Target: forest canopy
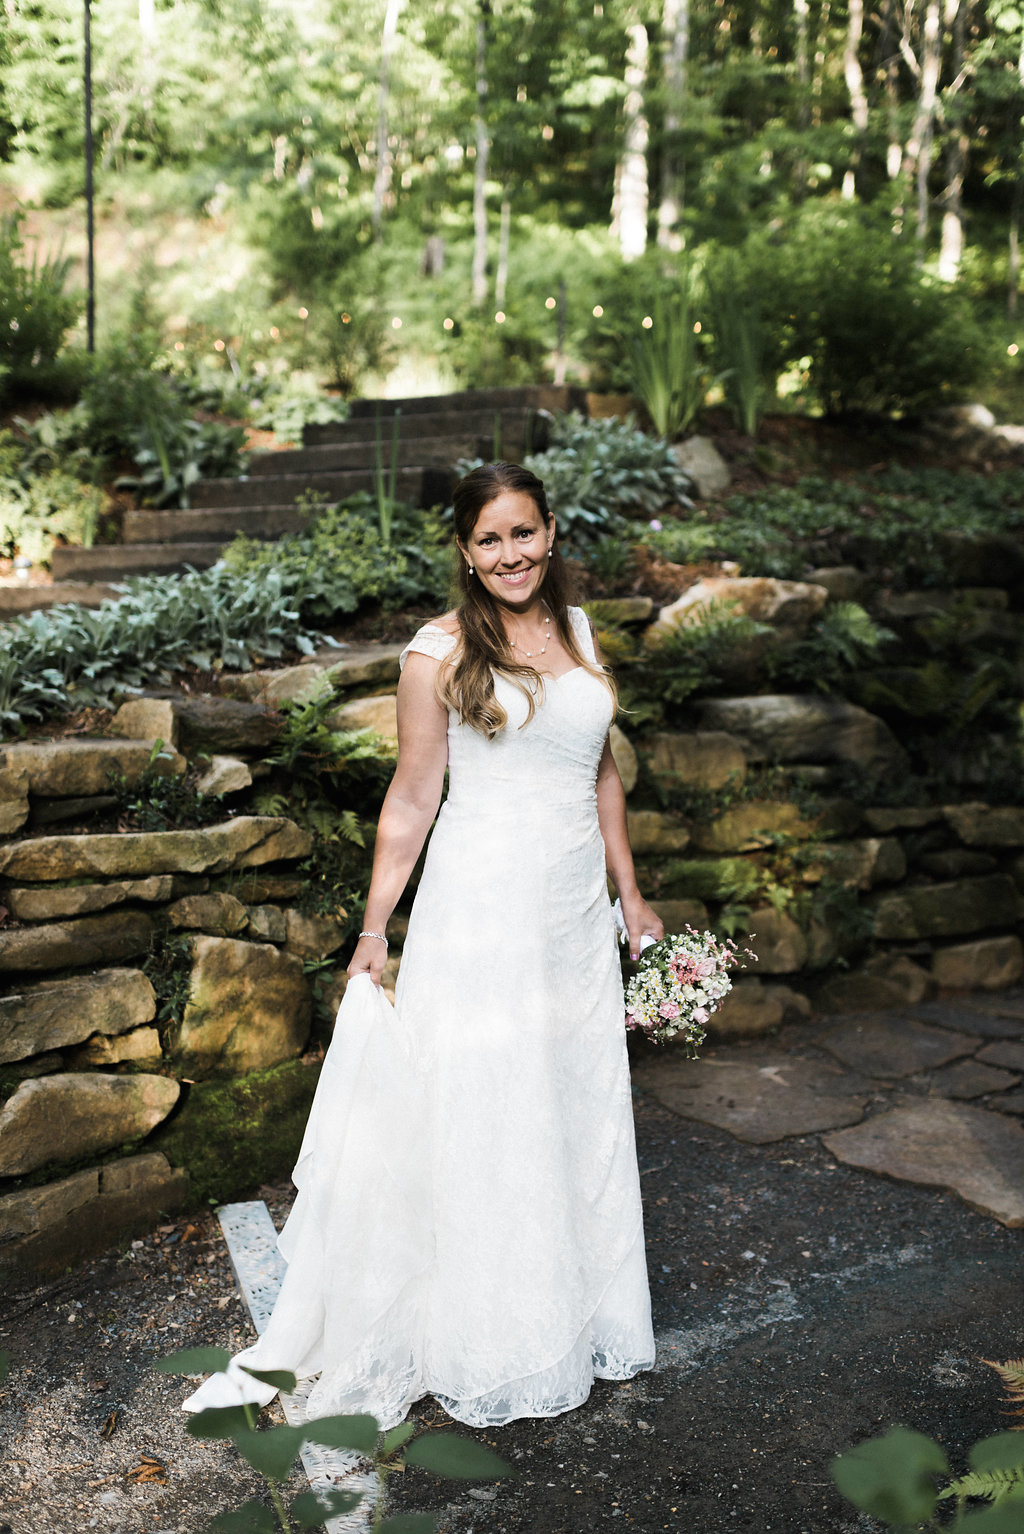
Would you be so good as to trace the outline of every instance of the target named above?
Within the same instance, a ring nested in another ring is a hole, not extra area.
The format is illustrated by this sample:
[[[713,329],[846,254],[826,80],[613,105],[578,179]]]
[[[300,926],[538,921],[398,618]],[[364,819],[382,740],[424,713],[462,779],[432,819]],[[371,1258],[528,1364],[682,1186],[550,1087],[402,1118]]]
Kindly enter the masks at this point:
[[[436,354],[450,374],[469,382],[530,376],[553,365],[607,387],[624,386],[623,346],[666,294],[696,270],[709,278],[702,303],[727,286],[748,295],[764,319],[765,368],[813,351],[834,275],[846,333],[888,283],[897,309],[941,300],[932,319],[957,331],[951,356],[965,376],[985,374],[992,399],[1015,397],[1019,234],[1024,195],[1024,11],[1005,0],[888,0],[868,11],[861,0],[545,0],[359,0],[92,0],[92,112],[99,219],[113,239],[100,247],[101,312],[123,324],[128,292],[147,303],[185,347],[267,350],[272,329],[291,336],[295,361],[316,361],[343,390],[413,354]],[[77,255],[84,181],[83,14],[71,0],[6,0],[0,40],[0,194],[6,207],[32,209],[32,234],[64,235]],[[823,408],[858,406],[840,390],[818,395]]]

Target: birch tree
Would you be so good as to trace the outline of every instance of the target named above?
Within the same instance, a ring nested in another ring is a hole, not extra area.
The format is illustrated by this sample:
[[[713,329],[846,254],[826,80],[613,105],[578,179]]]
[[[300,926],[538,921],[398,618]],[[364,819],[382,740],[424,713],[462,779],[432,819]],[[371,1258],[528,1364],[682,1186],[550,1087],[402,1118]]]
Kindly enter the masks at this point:
[[[637,259],[646,249],[649,196],[647,155],[649,132],[645,101],[649,50],[649,40],[646,27],[641,22],[635,22],[627,28],[623,149],[617,172],[616,198],[613,208],[613,232],[617,233],[622,259],[627,262]]]
[[[683,206],[685,189],[685,169],[681,140],[681,133],[686,102],[686,77],[689,47],[690,9],[689,0],[664,0],[662,25],[665,41],[663,60],[664,113],[661,170],[661,194],[658,212],[657,243],[663,249],[678,251],[683,247],[678,228]]]

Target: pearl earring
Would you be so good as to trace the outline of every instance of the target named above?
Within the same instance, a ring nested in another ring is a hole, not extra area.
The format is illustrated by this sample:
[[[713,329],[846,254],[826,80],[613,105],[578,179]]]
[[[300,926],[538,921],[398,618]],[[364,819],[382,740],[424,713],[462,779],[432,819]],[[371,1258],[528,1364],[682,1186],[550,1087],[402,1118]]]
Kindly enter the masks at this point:
[[[552,557],[553,552],[551,547],[549,547],[547,552],[547,556],[550,560]]]
[[[475,569],[474,564],[468,563],[468,573],[471,578],[475,573]]]

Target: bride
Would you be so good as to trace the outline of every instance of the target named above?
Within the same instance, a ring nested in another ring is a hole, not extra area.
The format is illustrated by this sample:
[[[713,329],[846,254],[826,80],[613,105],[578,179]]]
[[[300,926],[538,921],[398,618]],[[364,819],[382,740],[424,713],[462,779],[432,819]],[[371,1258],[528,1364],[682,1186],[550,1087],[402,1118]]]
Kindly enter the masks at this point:
[[[320,1376],[308,1399],[308,1413],[371,1412],[388,1428],[428,1393],[459,1421],[478,1427],[566,1412],[585,1401],[595,1377],[621,1381],[650,1366],[654,1357],[616,941],[606,875],[618,890],[633,958],[644,934],[663,936],[663,925],[637,888],[627,834],[624,796],[607,737],[616,705],[584,612],[566,604],[567,576],[541,480],[522,467],[498,462],[474,470],[455,487],[454,514],[462,599],[458,608],[420,629],[404,653],[398,696],[399,762],[380,815],[365,919],[295,1173],[298,1197],[279,1241],[289,1266],[273,1316],[258,1344],[211,1378],[184,1404],[187,1411],[272,1397],[238,1365]],[[387,925],[436,818],[405,941],[394,1009],[378,988],[387,955]],[[450,792],[438,815],[447,770]]]

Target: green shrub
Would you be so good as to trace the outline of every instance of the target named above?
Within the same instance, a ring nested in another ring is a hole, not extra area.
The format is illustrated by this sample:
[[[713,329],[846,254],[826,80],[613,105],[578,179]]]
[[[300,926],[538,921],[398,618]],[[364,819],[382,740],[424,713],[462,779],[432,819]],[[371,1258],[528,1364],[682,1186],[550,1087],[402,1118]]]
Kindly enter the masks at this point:
[[[34,473],[24,467],[33,456],[11,432],[0,432],[0,556],[9,557],[19,554],[28,558],[35,564],[47,565],[54,543],[60,538],[89,547],[93,544],[103,504],[102,493],[94,486],[85,484],[59,467],[48,467]]]
[[[364,602],[378,602],[388,610],[425,603],[440,604],[446,599],[451,576],[449,538],[439,519],[431,513],[401,506],[394,510],[389,547],[383,546],[377,521],[377,500],[366,494],[353,497],[343,505],[322,510],[309,528],[269,544],[239,536],[223,554],[225,569],[256,580],[264,572],[273,573],[299,595],[304,613],[320,619],[353,612]]]
[[[702,331],[697,318],[700,293],[695,272],[689,262],[681,265],[675,284],[669,291],[655,290],[650,312],[629,345],[631,359],[630,388],[643,403],[657,434],[674,441],[692,427],[702,408],[710,379],[703,357]]]
[[[810,387],[826,414],[857,412],[906,412],[963,397],[983,365],[982,347],[964,299],[931,279],[917,266],[914,240],[896,238],[886,224],[857,205],[814,199],[779,227],[754,235],[743,252],[749,288],[775,338],[773,348],[785,364],[806,366]]]
[[[639,431],[631,419],[588,420],[575,412],[555,418],[551,431],[549,448],[543,453],[527,455],[523,463],[541,478],[561,535],[572,545],[586,545],[606,535],[626,532],[629,517],[652,517],[668,505],[690,507],[688,493],[692,488],[689,478],[680,468],[667,442]]]
[[[64,365],[58,359],[66,335],[78,318],[82,307],[80,298],[67,292],[71,261],[61,256],[25,258],[19,214],[0,217],[0,399],[20,391],[38,397],[59,396],[73,391],[77,380],[73,358]]]

